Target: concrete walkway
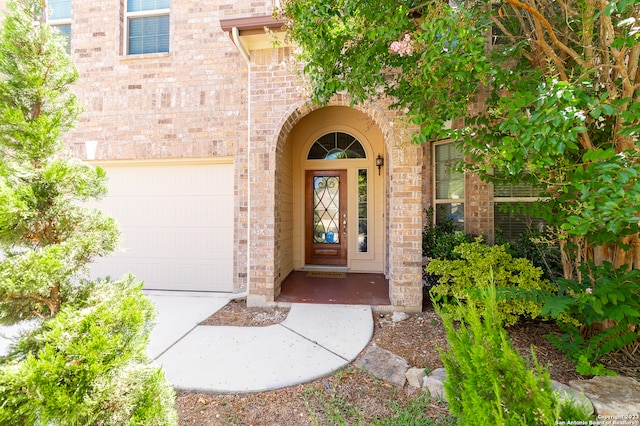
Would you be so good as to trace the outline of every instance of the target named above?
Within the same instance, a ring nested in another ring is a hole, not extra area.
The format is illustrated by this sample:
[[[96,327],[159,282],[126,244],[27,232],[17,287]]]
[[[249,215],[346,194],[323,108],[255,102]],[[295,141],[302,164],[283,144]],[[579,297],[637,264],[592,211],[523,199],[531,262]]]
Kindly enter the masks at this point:
[[[157,310],[156,324],[151,334],[148,351],[150,357],[155,360],[174,344],[196,328],[198,324],[225,306],[229,301],[228,296],[205,293],[186,293],[163,291],[145,291],[146,296],[153,302]]]
[[[263,327],[204,326],[198,324],[229,303],[227,297],[205,294],[166,292],[146,292],[158,310],[157,323],[151,335],[148,351],[153,361],[162,366],[169,381],[178,390],[211,393],[253,393],[305,383],[330,374],[354,360],[370,341],[373,333],[373,320],[370,306],[341,305],[293,304],[287,318],[280,324]],[[0,327],[0,355],[6,353],[13,339],[23,330],[29,328],[29,324],[11,327]]]
[[[148,295],[158,308],[158,323],[152,334],[149,350],[152,358],[163,368],[168,379],[178,390],[211,393],[253,393],[305,383],[328,375],[351,362],[367,345],[373,335],[373,321],[370,306],[293,304],[287,318],[280,324],[263,327],[203,326],[197,324],[227,304],[227,299],[202,295],[180,295],[156,292]]]

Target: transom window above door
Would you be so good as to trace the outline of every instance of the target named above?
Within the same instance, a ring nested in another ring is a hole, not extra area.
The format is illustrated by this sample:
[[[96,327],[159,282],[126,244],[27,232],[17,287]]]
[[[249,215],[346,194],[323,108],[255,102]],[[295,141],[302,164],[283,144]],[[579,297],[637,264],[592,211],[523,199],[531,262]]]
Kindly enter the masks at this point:
[[[366,158],[366,153],[360,142],[354,137],[346,133],[340,132],[332,132],[325,135],[316,140],[310,149],[307,158],[309,160],[323,160],[346,159],[355,159]]]

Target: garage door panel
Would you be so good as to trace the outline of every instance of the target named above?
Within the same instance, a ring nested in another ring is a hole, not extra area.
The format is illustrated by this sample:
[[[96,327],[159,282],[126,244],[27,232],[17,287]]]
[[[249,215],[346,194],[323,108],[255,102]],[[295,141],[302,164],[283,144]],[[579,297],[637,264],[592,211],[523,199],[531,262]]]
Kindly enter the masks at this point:
[[[121,228],[123,236],[119,244],[120,248],[114,256],[126,257],[133,253],[140,257],[153,257],[170,259],[175,258],[188,258],[219,259],[228,261],[232,260],[233,248],[233,230],[227,229],[216,231],[209,231],[192,228],[176,231],[173,227],[165,230],[152,229],[126,228]]]
[[[228,209],[223,206],[233,205],[233,198],[229,196],[205,197],[140,197],[114,197],[107,200],[101,208],[106,212],[118,218],[128,214],[127,226],[144,227],[172,226],[177,227],[189,227],[196,226],[222,228],[233,226],[233,216],[229,217]],[[135,210],[135,214],[130,213]]]
[[[109,194],[95,206],[115,218],[119,225],[122,234],[118,250],[113,254],[94,263],[91,268],[91,276],[96,277],[117,277],[130,272],[145,283],[145,288],[155,289],[195,291],[220,291],[229,292],[233,290],[234,217],[234,199],[233,166],[229,164],[187,165],[105,166],[109,179]]]
[[[228,173],[228,169],[232,169],[232,165],[215,165],[219,170],[211,170],[211,166],[184,165],[186,166],[172,166],[170,171],[167,166],[147,166],[139,167],[142,173],[136,173],[135,184],[140,193],[149,196],[168,196],[175,195],[183,197],[201,195],[220,194],[233,195],[233,175]],[[131,196],[129,192],[132,182],[128,179],[131,175],[130,167],[105,167],[110,181],[110,192]],[[202,185],[203,182],[207,185],[205,189]],[[194,168],[202,168],[195,171]]]
[[[194,262],[177,264],[169,264],[162,262],[152,262],[145,258],[127,258],[116,263],[98,261],[92,269],[92,276],[101,278],[110,277],[114,279],[130,273],[136,276],[137,281],[144,281],[144,288],[151,290],[155,289],[164,290],[186,290],[200,291],[229,292],[229,285],[223,282],[211,283],[211,276],[230,276],[233,272],[231,267],[225,264],[215,265],[209,264],[199,264]],[[157,283],[170,281],[173,285],[169,287]]]

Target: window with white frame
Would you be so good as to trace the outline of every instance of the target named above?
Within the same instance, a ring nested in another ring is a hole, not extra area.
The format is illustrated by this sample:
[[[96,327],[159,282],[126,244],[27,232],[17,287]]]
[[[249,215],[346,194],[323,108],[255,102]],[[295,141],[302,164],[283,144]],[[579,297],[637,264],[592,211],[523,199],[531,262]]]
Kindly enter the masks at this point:
[[[48,5],[47,12],[47,23],[58,30],[67,40],[67,47],[69,50],[71,33],[71,0],[49,0],[47,4]]]
[[[169,52],[169,10],[170,0],[127,0],[126,18],[127,36],[127,44],[126,51],[128,55],[144,54],[151,53]]]
[[[543,219],[534,217],[523,212],[521,207],[522,203],[529,203],[541,200],[539,196],[541,190],[528,183],[512,184],[514,183],[494,183],[494,236],[500,236],[509,242],[516,242],[520,236],[529,230],[543,232],[546,227],[546,223]]]
[[[463,160],[463,154],[453,142],[434,143],[432,156],[433,160],[434,192],[435,214],[435,219],[436,223],[443,223],[447,221],[452,221],[457,230],[464,230],[464,173],[454,170],[456,164]]]

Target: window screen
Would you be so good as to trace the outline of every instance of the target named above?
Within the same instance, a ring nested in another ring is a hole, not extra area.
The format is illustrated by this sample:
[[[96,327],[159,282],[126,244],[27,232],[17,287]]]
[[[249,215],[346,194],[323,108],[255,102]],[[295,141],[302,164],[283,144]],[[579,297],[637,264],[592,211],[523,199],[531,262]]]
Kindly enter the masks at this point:
[[[127,8],[127,12],[155,11],[161,9],[168,9],[170,4],[169,0],[128,0]]]
[[[48,14],[49,12],[48,20],[49,22],[57,20],[70,19],[71,17],[71,0],[48,0]]]
[[[70,53],[71,25],[71,0],[49,0],[47,4],[47,21],[50,26],[58,30],[62,34],[66,41],[67,53]]]

